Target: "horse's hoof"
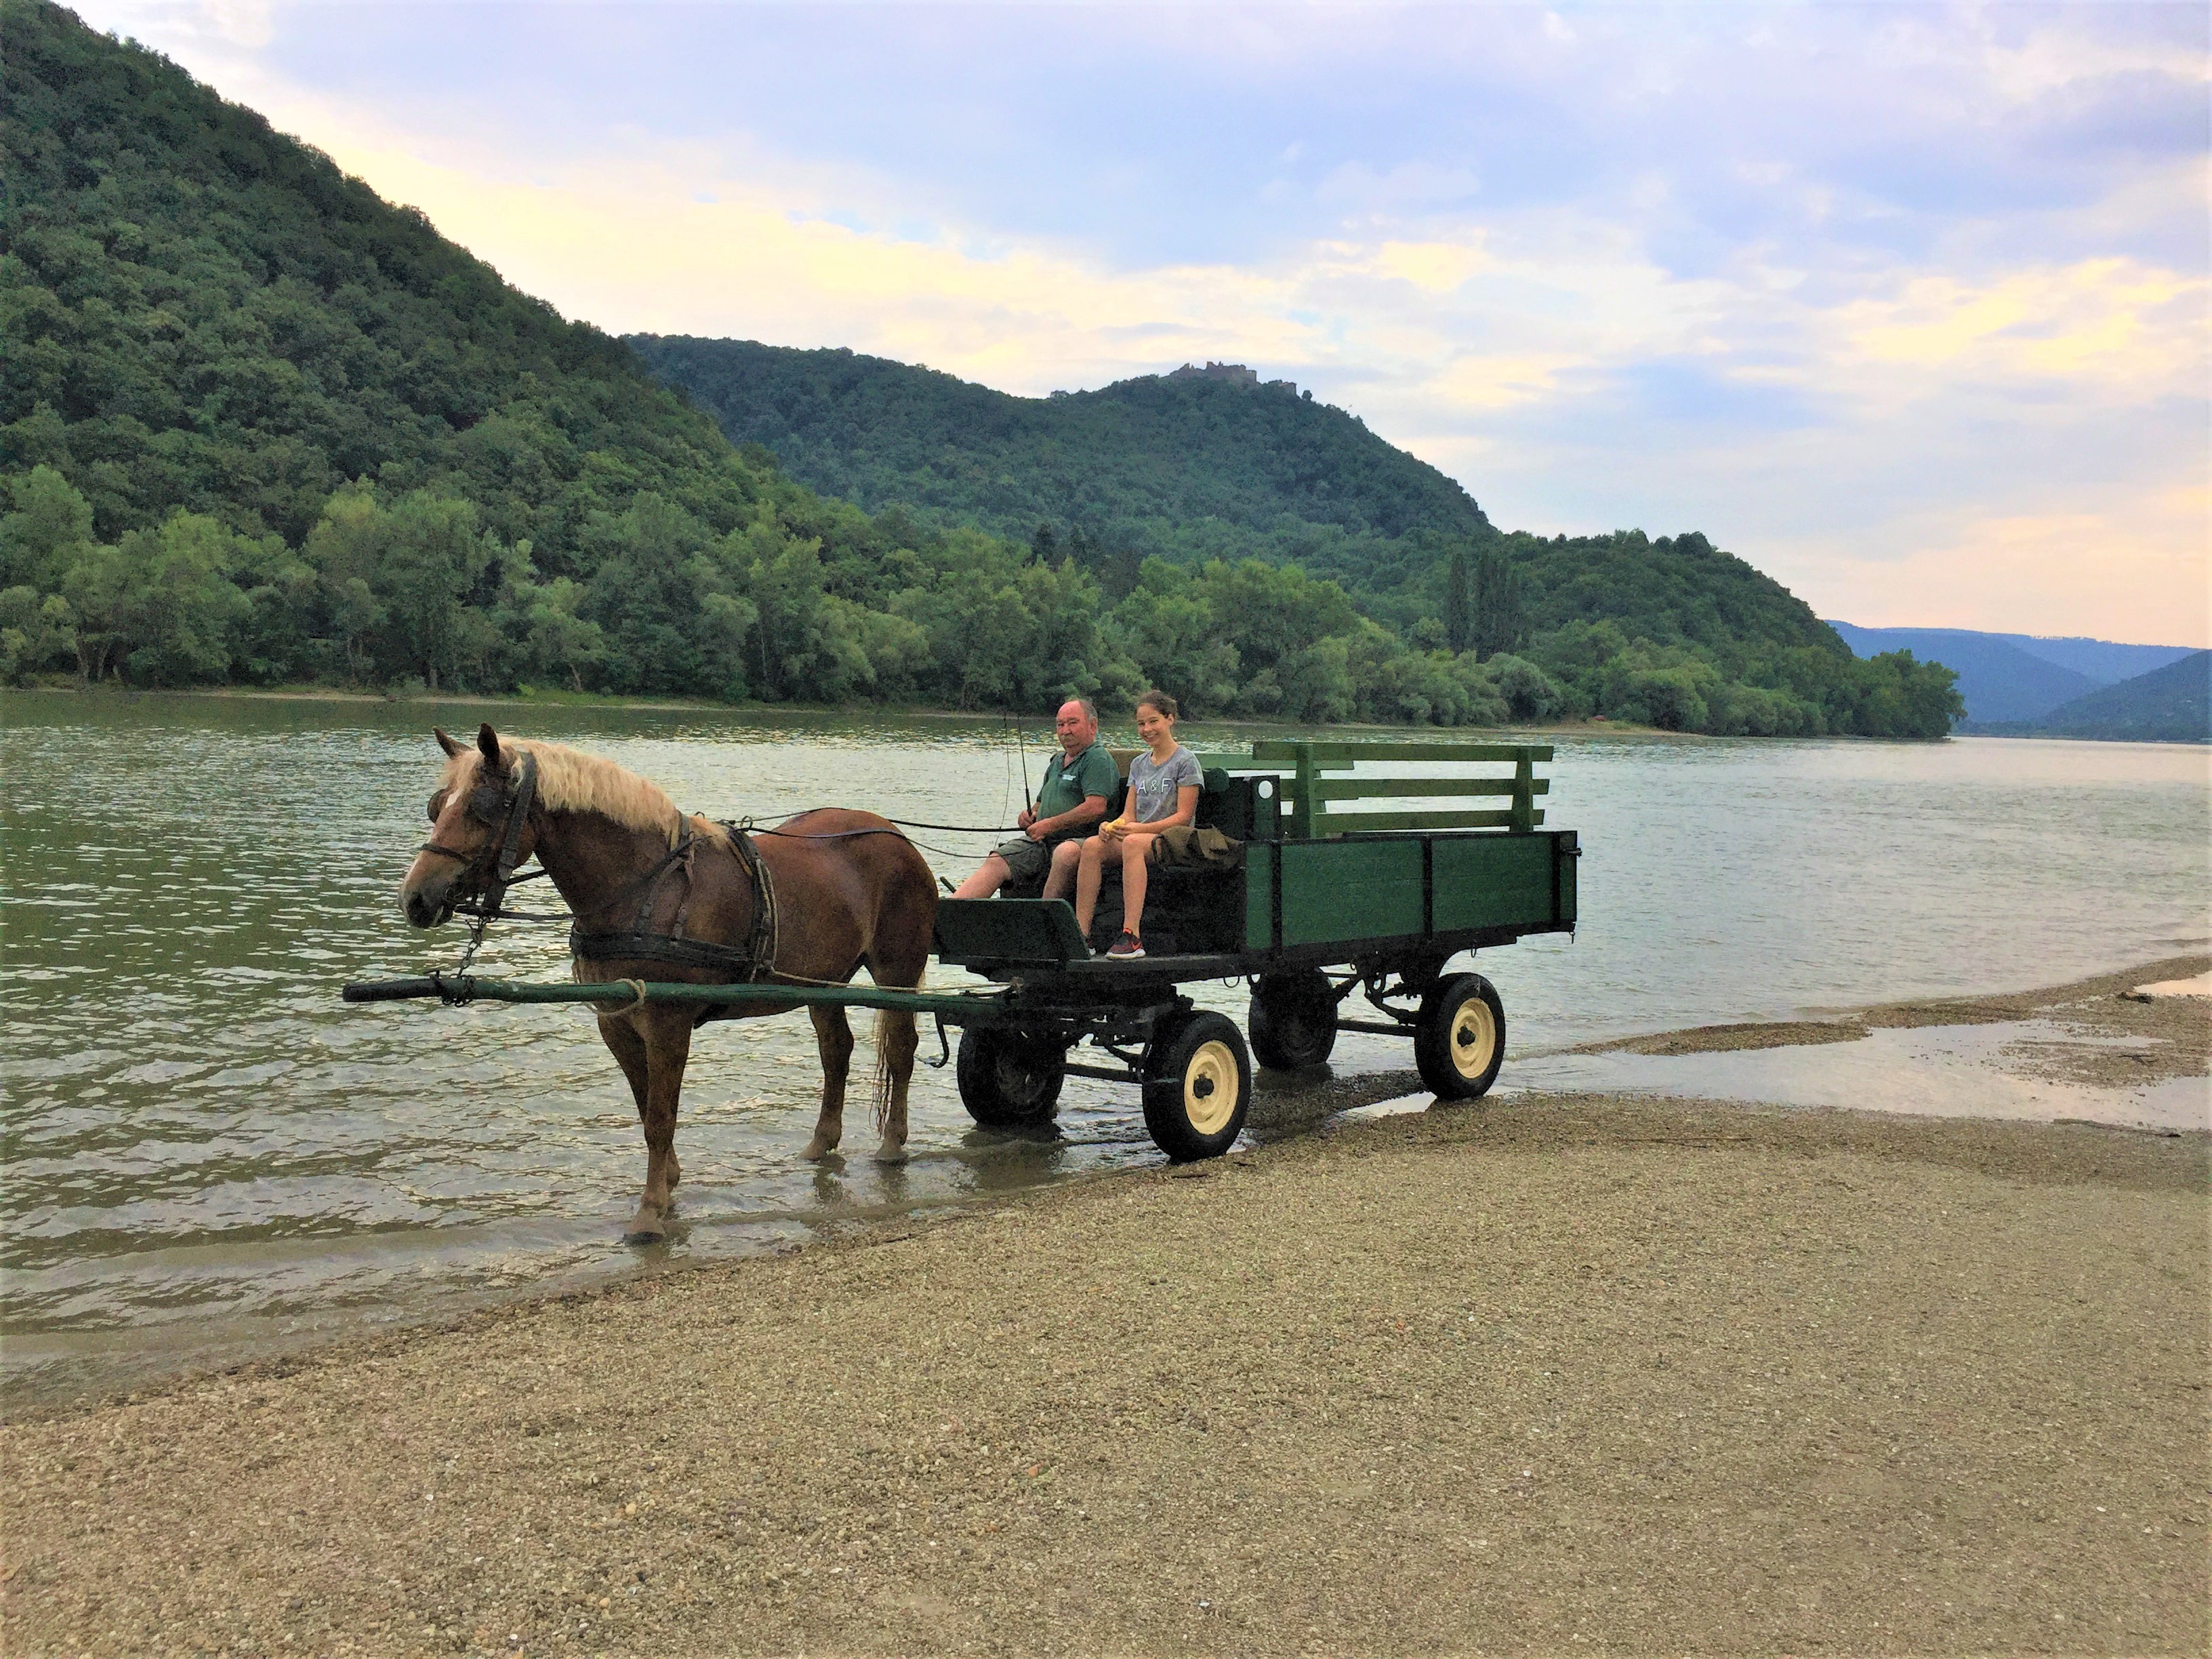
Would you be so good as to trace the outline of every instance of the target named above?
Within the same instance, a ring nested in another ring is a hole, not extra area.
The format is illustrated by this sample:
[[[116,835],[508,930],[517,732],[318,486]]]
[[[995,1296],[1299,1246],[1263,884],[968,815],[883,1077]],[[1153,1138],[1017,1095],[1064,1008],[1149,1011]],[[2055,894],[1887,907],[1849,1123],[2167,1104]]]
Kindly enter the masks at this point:
[[[876,1163],[885,1164],[902,1164],[908,1161],[908,1154],[903,1143],[893,1143],[886,1140],[878,1150],[874,1156]]]
[[[809,1141],[800,1155],[803,1160],[817,1162],[826,1158],[836,1150],[839,1142],[817,1133]]]
[[[666,1231],[665,1222],[659,1212],[651,1206],[642,1206],[635,1216],[624,1235],[624,1243],[631,1245],[659,1243],[665,1239]]]

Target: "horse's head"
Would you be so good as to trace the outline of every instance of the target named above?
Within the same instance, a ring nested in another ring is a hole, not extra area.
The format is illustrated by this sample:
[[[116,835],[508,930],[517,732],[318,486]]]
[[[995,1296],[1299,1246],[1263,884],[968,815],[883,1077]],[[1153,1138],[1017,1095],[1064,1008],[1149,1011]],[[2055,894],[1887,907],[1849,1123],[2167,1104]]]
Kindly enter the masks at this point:
[[[434,927],[449,917],[453,907],[502,890],[507,877],[532,855],[537,842],[532,797],[535,762],[520,746],[501,744],[493,727],[484,724],[473,750],[440,729],[434,734],[449,759],[444,778],[428,804],[432,838],[420,848],[401,888],[402,902],[409,921],[419,927]]]

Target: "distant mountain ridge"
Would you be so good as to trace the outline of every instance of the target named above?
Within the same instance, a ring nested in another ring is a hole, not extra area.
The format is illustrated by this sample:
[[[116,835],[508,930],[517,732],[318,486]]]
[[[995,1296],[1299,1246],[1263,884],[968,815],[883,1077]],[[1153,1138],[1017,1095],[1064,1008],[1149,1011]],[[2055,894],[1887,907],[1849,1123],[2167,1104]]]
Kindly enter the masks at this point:
[[[1986,735],[2048,736],[2123,741],[2201,743],[2212,741],[2212,650],[2193,652],[2151,672],[2092,691],[2030,721],[1975,724],[1971,729]]]
[[[1953,629],[1911,628],[1869,628],[1831,619],[1827,622],[1862,657],[1898,648],[1917,648],[1914,641],[1998,641],[2038,659],[2084,677],[2093,686],[2110,685],[2146,673],[2192,653],[2196,647],[2115,642],[2087,636],[2051,636]]]
[[[1863,658],[1906,648],[1923,660],[1939,660],[1957,672],[1969,723],[2033,721],[2099,688],[2143,674],[2190,654],[2191,647],[2127,644],[2078,637],[2057,638],[1961,629],[1862,627],[1830,618],[1829,625]]]

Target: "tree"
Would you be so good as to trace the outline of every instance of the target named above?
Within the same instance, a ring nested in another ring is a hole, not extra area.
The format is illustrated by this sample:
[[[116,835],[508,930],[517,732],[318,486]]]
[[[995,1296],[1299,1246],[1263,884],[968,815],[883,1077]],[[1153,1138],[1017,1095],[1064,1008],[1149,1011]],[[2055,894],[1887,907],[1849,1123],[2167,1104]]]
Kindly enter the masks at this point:
[[[463,608],[477,580],[492,562],[495,547],[480,532],[478,510],[472,502],[418,489],[404,497],[390,514],[389,537],[374,587],[407,660],[433,692],[458,665],[471,633]]]
[[[1443,633],[1445,647],[1455,654],[1474,649],[1475,636],[1474,599],[1468,562],[1464,548],[1454,548],[1447,568]]]
[[[1490,547],[1478,556],[1472,575],[1470,647],[1482,659],[1517,650],[1524,641],[1527,630],[1522,581],[1518,568],[1503,550]]]
[[[84,496],[52,465],[41,465],[6,481],[15,510],[0,518],[0,588],[27,585],[43,593],[54,591],[66,568],[93,540],[93,513]]]
[[[55,593],[43,599],[28,585],[0,589],[0,679],[15,684],[75,647],[76,635],[73,614],[65,599]]]
[[[233,654],[232,630],[248,613],[250,603],[230,577],[252,545],[210,516],[179,511],[156,532],[132,531],[118,549],[120,579],[109,598],[109,616],[118,627],[125,672],[137,683],[155,685],[186,685],[227,678]]]

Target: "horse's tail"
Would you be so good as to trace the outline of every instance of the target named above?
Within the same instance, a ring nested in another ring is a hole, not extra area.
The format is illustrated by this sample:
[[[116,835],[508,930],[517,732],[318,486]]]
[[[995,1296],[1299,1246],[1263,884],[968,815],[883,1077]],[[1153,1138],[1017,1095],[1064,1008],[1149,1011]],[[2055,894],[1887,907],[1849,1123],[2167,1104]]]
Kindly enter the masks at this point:
[[[917,1018],[912,1010],[878,1009],[874,1024],[876,1061],[874,1077],[874,1123],[878,1136],[887,1130],[898,1087],[911,1079],[914,1058],[919,1045]],[[903,1054],[903,1067],[896,1066],[894,1058],[895,1050]],[[917,977],[914,988],[920,989],[927,971]]]

